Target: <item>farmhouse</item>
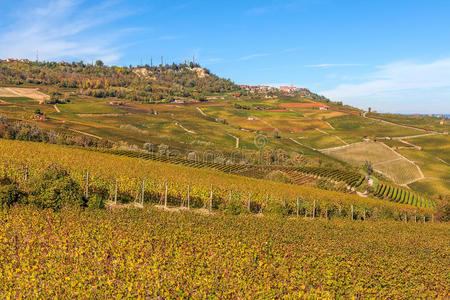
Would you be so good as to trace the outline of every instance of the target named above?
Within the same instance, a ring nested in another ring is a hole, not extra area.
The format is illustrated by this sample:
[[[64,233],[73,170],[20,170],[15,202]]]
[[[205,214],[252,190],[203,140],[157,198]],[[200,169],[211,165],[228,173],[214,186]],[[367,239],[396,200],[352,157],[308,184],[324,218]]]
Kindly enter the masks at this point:
[[[43,114],[35,114],[33,118],[35,120],[39,120],[43,121],[47,120],[46,116]]]
[[[250,116],[249,115],[248,120],[252,121],[256,119],[254,118],[256,117]]]
[[[320,106],[319,109],[322,110],[329,110],[329,106]]]
[[[280,86],[280,91],[285,92],[290,92],[288,93],[296,91],[297,88],[293,86]]]

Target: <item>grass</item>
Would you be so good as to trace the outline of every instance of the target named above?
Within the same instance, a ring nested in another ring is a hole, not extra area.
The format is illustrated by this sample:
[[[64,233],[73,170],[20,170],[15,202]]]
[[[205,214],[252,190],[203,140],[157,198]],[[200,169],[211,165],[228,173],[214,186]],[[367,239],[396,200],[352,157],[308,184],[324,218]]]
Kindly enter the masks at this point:
[[[323,133],[316,130],[307,130],[293,135],[297,140],[303,144],[316,149],[322,149],[336,147],[345,145],[335,136]]]
[[[33,99],[26,97],[0,97],[0,100],[2,100],[9,103],[20,104],[37,104],[37,101]]]
[[[450,135],[431,135],[429,136],[425,136],[414,138],[408,139],[408,141],[423,148],[421,149],[426,152],[436,156],[442,159],[448,163],[450,163]]]
[[[422,180],[414,182],[414,183],[408,185],[412,190],[419,191],[426,194],[431,197],[437,197],[441,196],[443,197],[450,194],[450,182],[448,181],[432,179],[422,179]]]
[[[119,109],[114,106],[112,106],[105,102],[81,102],[76,103],[71,103],[60,105],[58,106],[63,113],[78,114],[110,114],[125,113]]]
[[[401,147],[413,147],[409,145],[398,140],[382,140],[381,142],[392,148]]]
[[[440,118],[424,115],[409,115],[389,114],[385,114],[371,113],[367,115],[370,117],[380,119],[395,123],[414,127],[424,129],[434,130],[442,132],[445,131],[450,131],[450,122],[448,121],[444,124],[440,124],[442,118]]]
[[[328,122],[336,129],[336,133],[340,134],[341,137],[348,142],[354,142],[356,137],[357,141],[361,141],[361,138],[367,136],[374,137],[397,137],[423,134],[423,131],[396,126],[365,118],[355,115],[349,115],[327,119]]]

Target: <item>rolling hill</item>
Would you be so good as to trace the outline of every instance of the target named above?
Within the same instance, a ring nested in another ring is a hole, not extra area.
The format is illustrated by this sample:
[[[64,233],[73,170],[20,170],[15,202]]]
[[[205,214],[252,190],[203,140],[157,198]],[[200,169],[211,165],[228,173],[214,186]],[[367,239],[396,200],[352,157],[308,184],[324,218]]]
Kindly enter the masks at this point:
[[[377,194],[378,183],[392,184],[435,201],[450,195],[449,158],[444,155],[450,143],[448,135],[449,124],[432,117],[384,115],[373,113],[366,114],[361,110],[334,102],[310,92],[286,93],[273,89],[247,90],[194,64],[184,64],[160,66],[116,67],[78,63],[40,63],[24,62],[0,62],[0,113],[4,119],[1,136],[24,140],[32,140],[28,126],[17,127],[14,122],[36,125],[45,132],[52,132],[37,139],[53,143],[74,144],[155,153],[165,156],[230,165],[288,166],[344,170],[365,175],[364,161],[370,161],[375,172],[372,185],[364,184],[356,191]],[[330,180],[320,188],[337,190],[337,186]],[[318,182],[304,180],[305,184],[319,186]],[[361,148],[356,152],[347,151],[356,147]]]

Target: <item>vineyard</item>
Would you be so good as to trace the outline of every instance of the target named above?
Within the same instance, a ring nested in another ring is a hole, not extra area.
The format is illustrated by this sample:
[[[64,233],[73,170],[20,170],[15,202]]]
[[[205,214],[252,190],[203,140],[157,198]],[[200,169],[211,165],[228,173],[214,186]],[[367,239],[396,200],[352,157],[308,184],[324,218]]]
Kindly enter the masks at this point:
[[[280,166],[266,165],[262,166],[238,164],[222,164],[204,161],[192,160],[174,157],[160,155],[158,154],[124,150],[106,149],[92,149],[92,150],[121,156],[125,156],[181,165],[197,168],[209,168],[228,173],[233,174],[261,179],[266,177],[271,171],[278,170],[287,172],[296,185],[308,185],[314,182],[314,178],[324,178],[345,183],[350,187],[358,187],[363,183],[364,177],[360,173],[338,169],[334,169],[315,167],[298,167]]]
[[[417,194],[417,193],[407,190],[407,189],[395,186],[385,183],[380,183],[378,186],[376,191],[374,195],[379,198],[386,199],[400,203],[405,204],[413,205],[419,207],[432,208],[436,207],[433,201]]]
[[[364,165],[365,161],[369,161],[373,163],[373,169],[390,178],[397,184],[406,184],[422,177],[420,169],[411,161],[402,156],[383,143],[375,142],[362,142],[340,147],[321,150],[322,152],[357,166]]]
[[[58,212],[27,207],[16,206],[8,211],[0,211],[0,289],[3,298],[86,299],[141,298],[162,299],[166,298],[223,299],[335,298],[364,299],[372,298],[391,299],[433,298],[449,299],[450,293],[448,282],[449,231],[447,223],[431,224],[406,224],[394,221],[358,222],[341,219],[312,221],[301,218],[267,218],[232,216],[210,216],[187,212],[177,213],[153,209],[65,210]]]
[[[53,164],[57,164],[69,171],[71,176],[90,193],[97,193],[117,202],[134,202],[160,204],[167,206],[186,206],[216,210],[224,210],[237,205],[241,211],[248,213],[269,213],[274,212],[286,215],[302,215],[316,217],[344,217],[354,219],[379,218],[391,218],[405,220],[411,220],[417,216],[431,220],[433,210],[426,208],[419,208],[408,205],[370,198],[363,198],[356,195],[320,190],[315,188],[234,175],[208,168],[193,168],[180,165],[176,166],[151,160],[133,158],[46,144],[0,140],[0,178],[9,178],[16,182],[20,182]],[[341,176],[336,172],[328,171],[327,176]],[[311,174],[320,171],[311,169]]]

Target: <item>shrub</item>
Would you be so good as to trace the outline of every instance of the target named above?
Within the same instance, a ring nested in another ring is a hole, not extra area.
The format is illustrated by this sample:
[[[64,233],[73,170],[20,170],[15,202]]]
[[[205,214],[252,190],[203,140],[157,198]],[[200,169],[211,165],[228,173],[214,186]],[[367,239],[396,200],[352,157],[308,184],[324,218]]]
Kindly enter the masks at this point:
[[[87,202],[87,206],[90,208],[98,208],[100,209],[105,207],[105,203],[104,198],[102,195],[96,194],[90,197],[89,198]]]
[[[289,214],[289,208],[283,203],[276,201],[269,201],[266,206],[264,210],[264,213],[271,214],[286,216],[290,215]]]
[[[67,171],[56,165],[50,165],[49,167],[37,175],[32,177],[29,181],[25,183],[25,190],[29,195],[27,203],[33,204],[41,208],[51,208],[55,210],[61,209],[62,207],[70,205],[79,206],[85,206],[85,201],[82,188],[70,177]]]
[[[265,179],[269,180],[274,181],[285,183],[293,183],[291,178],[285,173],[281,171],[277,170],[275,171],[273,171],[266,175]]]
[[[239,215],[244,214],[246,213],[246,209],[242,202],[235,200],[231,200],[233,201],[229,201],[224,209],[224,213],[226,214],[235,215]]]
[[[16,203],[20,202],[25,194],[14,184],[10,184],[6,185],[0,186],[0,207],[3,208],[7,208],[11,206]]]

